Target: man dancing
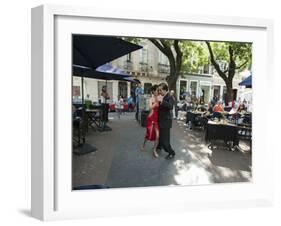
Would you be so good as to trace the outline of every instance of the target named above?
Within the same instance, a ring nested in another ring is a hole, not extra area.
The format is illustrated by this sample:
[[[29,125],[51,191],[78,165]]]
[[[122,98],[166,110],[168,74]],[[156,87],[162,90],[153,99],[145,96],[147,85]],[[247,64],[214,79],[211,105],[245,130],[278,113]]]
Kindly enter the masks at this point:
[[[174,104],[174,100],[172,96],[169,93],[167,84],[163,83],[161,83],[158,90],[159,94],[158,101],[160,102],[158,114],[158,121],[160,129],[159,134],[159,144],[157,148],[158,152],[162,148],[169,154],[164,158],[169,159],[170,159],[174,158],[175,154],[175,152],[172,148],[170,142],[170,130],[172,127],[172,118],[173,120],[172,112]]]

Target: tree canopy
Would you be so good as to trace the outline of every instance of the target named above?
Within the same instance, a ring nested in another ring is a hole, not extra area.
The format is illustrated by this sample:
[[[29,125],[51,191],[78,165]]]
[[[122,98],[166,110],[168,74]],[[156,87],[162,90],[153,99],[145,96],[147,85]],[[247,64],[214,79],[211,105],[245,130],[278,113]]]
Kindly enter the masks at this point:
[[[232,86],[232,82],[235,75],[239,72],[251,68],[252,60],[252,47],[251,43],[233,42],[218,42],[182,40],[160,39],[151,39],[147,39],[154,44],[169,60],[170,72],[166,79],[167,82],[170,88],[175,90],[176,86],[176,80],[180,77],[190,73],[198,73],[200,67],[212,64],[220,77],[224,80],[227,87],[228,99],[233,99]],[[141,39],[139,38],[127,38],[128,41],[139,43]],[[225,67],[221,67],[222,63],[224,63]]]
[[[230,63],[232,61],[236,62],[235,63],[237,72],[243,71],[245,69],[251,67],[252,59],[252,53],[251,49],[252,45],[250,43],[232,42],[205,42],[210,44],[211,50],[213,53],[213,57],[216,62],[223,61]]]
[[[218,74],[224,81],[226,85],[227,91],[227,95],[225,100],[228,104],[228,102],[234,100],[233,89],[233,79],[237,72],[241,71],[247,68],[250,69],[252,60],[252,53],[251,49],[252,45],[250,43],[226,42],[215,42],[209,43],[211,42],[206,41],[210,56],[210,60]],[[227,62],[227,68],[221,68],[220,64],[221,60]]]
[[[199,67],[209,64],[209,58],[208,53],[206,47],[204,43],[200,41],[190,41],[186,40],[181,42],[181,46],[183,53],[183,57],[182,74],[191,73],[198,73],[198,71]]]

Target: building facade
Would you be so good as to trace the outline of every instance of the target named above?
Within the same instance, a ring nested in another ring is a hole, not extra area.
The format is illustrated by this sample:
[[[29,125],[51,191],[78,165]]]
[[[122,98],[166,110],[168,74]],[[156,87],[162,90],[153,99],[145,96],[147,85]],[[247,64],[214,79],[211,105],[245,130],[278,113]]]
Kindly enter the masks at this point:
[[[165,82],[165,78],[169,75],[170,68],[169,67],[169,62],[166,56],[152,43],[145,39],[141,39],[143,40],[139,43],[143,48],[110,62],[112,66],[122,69],[133,77],[141,82],[144,89],[145,94],[149,94],[150,87],[161,82]],[[203,66],[198,68],[198,73],[185,73],[177,81],[177,90],[178,99],[180,99],[183,93],[187,92],[203,99],[206,104],[215,96],[219,99],[223,100],[223,99],[226,94],[226,88],[225,83],[217,74],[212,66],[208,65]],[[134,91],[136,84],[122,81],[106,81],[95,79],[84,78],[84,97],[94,102],[98,102],[99,100],[102,86],[107,85],[107,90],[109,94],[110,98],[109,102],[113,102],[117,101],[119,96],[126,98],[134,94]],[[79,77],[73,76],[73,99],[81,99],[81,78]],[[238,74],[234,76],[233,83],[233,88],[235,91],[237,100],[242,91],[238,84],[242,79],[241,75]],[[227,67],[224,61],[220,63],[220,67]]]

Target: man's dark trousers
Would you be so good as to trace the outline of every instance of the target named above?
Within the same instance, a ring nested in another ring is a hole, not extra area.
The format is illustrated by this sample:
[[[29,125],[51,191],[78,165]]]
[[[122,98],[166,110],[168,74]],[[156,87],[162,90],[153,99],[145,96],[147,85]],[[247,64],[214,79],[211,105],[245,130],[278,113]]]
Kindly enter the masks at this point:
[[[170,144],[170,130],[172,126],[172,111],[174,103],[174,101],[172,97],[171,97],[168,92],[164,97],[162,101],[162,103],[160,103],[158,115],[159,117],[159,125],[160,129],[159,134],[159,144],[157,148],[158,149],[159,149],[163,148],[169,155],[173,155],[175,153]]]
[[[163,148],[167,153],[172,154],[174,153],[174,151],[171,146],[170,143],[170,128],[160,128],[159,135],[159,142],[158,149],[159,149]]]

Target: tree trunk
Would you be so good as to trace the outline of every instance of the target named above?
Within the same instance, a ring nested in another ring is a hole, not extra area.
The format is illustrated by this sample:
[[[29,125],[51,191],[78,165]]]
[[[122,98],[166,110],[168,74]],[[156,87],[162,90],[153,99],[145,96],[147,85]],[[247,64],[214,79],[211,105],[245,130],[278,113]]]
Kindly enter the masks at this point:
[[[169,60],[170,70],[169,76],[167,76],[166,81],[168,84],[169,90],[174,90],[175,94],[175,98],[177,99],[177,88],[176,84],[179,77],[182,65],[182,58],[183,54],[180,47],[179,42],[179,40],[174,40],[172,44],[164,40],[150,39],[149,39],[168,59]]]
[[[233,100],[233,95],[234,97],[233,90],[233,78],[235,75],[235,70],[237,69],[236,64],[234,58],[234,54],[233,50],[231,46],[229,48],[229,56],[230,60],[229,62],[229,66],[228,70],[224,71],[221,70],[219,64],[216,62],[214,54],[211,46],[209,42],[207,40],[206,43],[209,51],[212,65],[214,66],[218,74],[224,81],[226,85],[227,91],[225,101],[227,106],[229,102]],[[226,74],[228,71],[228,75]]]
[[[174,94],[177,101],[177,81],[179,77],[180,73],[173,67],[170,68],[170,73],[168,77],[167,76],[166,80],[168,84],[169,90],[173,90],[174,92]]]
[[[173,90],[174,92],[175,97],[177,100],[177,91],[176,82],[169,82],[171,83],[168,82],[169,89],[170,91]]]
[[[227,93],[226,96],[226,104],[227,106],[229,102],[233,101],[233,92],[232,79],[230,79],[230,80],[226,82]]]

